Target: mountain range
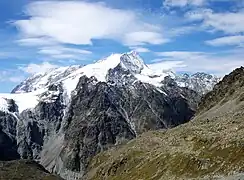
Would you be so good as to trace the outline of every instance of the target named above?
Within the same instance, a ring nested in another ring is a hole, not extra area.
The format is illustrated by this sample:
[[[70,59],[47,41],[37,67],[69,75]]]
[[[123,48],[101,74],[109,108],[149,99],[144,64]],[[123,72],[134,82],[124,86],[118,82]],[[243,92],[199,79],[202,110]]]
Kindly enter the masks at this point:
[[[0,94],[0,160],[8,160],[25,159],[34,160],[39,163],[48,171],[59,175],[65,179],[90,178],[90,168],[94,167],[94,158],[99,154],[127,143],[145,133],[162,129],[170,129],[190,121],[194,116],[196,111],[199,112],[199,108],[207,108],[210,104],[203,105],[202,97],[210,96],[208,92],[219,82],[220,78],[204,73],[178,75],[171,71],[153,71],[135,51],[123,54],[113,54],[106,58],[85,66],[74,66],[51,69],[47,72],[33,75],[15,87],[10,94]],[[96,170],[100,169],[96,166]],[[109,178],[114,179],[105,174]]]

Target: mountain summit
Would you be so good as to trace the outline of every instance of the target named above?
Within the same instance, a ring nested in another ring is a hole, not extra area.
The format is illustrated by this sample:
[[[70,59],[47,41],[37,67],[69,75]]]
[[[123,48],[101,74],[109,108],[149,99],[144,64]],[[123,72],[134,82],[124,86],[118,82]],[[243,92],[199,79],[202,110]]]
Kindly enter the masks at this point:
[[[112,79],[117,82],[121,79],[123,79],[125,84],[127,79],[131,81],[131,79],[124,77],[130,75],[134,81],[139,81],[152,84],[156,86],[160,86],[160,82],[164,79],[164,77],[171,74],[162,73],[157,75],[146,65],[145,65],[142,59],[137,52],[133,51],[128,53],[122,54],[113,54],[106,58],[98,61],[95,63],[84,66],[77,66],[63,67],[57,68],[45,73],[39,73],[27,79],[15,88],[13,89],[12,93],[19,93],[32,92],[41,89],[46,89],[49,85],[54,84],[62,83],[66,91],[70,94],[75,88],[81,76],[85,75],[90,78],[91,77],[95,77],[98,81],[103,82],[107,82]],[[115,79],[114,74],[118,80]]]

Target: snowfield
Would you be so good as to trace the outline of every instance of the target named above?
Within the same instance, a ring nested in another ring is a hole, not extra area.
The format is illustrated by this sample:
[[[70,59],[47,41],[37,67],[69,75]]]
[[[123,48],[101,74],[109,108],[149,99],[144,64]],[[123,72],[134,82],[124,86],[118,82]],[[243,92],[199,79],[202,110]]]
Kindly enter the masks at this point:
[[[36,93],[29,93],[13,94],[1,93],[0,96],[0,110],[3,111],[8,111],[8,106],[7,99],[11,99],[15,101],[15,102],[18,106],[18,109],[20,113],[25,110],[28,109],[33,108],[37,105],[39,101],[38,102],[38,97]]]

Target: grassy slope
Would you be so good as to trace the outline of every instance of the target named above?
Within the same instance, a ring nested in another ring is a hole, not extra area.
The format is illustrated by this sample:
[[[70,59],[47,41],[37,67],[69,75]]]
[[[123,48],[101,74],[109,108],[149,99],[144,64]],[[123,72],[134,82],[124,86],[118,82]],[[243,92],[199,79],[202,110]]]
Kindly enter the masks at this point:
[[[244,172],[244,92],[243,79],[237,81],[232,76],[228,79],[234,79],[235,83],[231,83],[231,87],[229,90],[225,83],[220,84],[219,88],[227,87],[222,92],[221,98],[215,99],[218,94],[217,90],[213,93],[208,95],[200,107],[204,110],[199,110],[198,114],[192,121],[188,123],[169,130],[164,130],[146,133],[124,145],[99,154],[93,159],[90,165],[90,170],[87,175],[86,179],[99,180],[121,180],[125,179],[136,180],[154,180],[187,179],[218,179],[233,174]],[[216,102],[211,102],[213,100]]]
[[[59,178],[56,176],[52,175],[46,171],[43,167],[32,161],[22,160],[18,160],[14,161],[0,161],[0,180],[61,180],[61,178]]]

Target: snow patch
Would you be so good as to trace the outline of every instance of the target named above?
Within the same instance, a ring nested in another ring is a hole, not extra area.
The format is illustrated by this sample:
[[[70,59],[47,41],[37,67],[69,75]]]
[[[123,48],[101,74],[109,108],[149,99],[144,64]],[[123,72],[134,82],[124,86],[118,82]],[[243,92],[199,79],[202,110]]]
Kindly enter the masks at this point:
[[[0,110],[3,111],[8,111],[8,106],[7,99],[3,97],[0,97]]]
[[[7,99],[11,99],[14,100],[18,107],[18,109],[20,113],[25,110],[28,109],[34,108],[38,103],[38,97],[35,93],[31,93],[13,94],[9,94],[1,93],[0,96],[0,109],[3,111],[8,111],[8,106]]]

